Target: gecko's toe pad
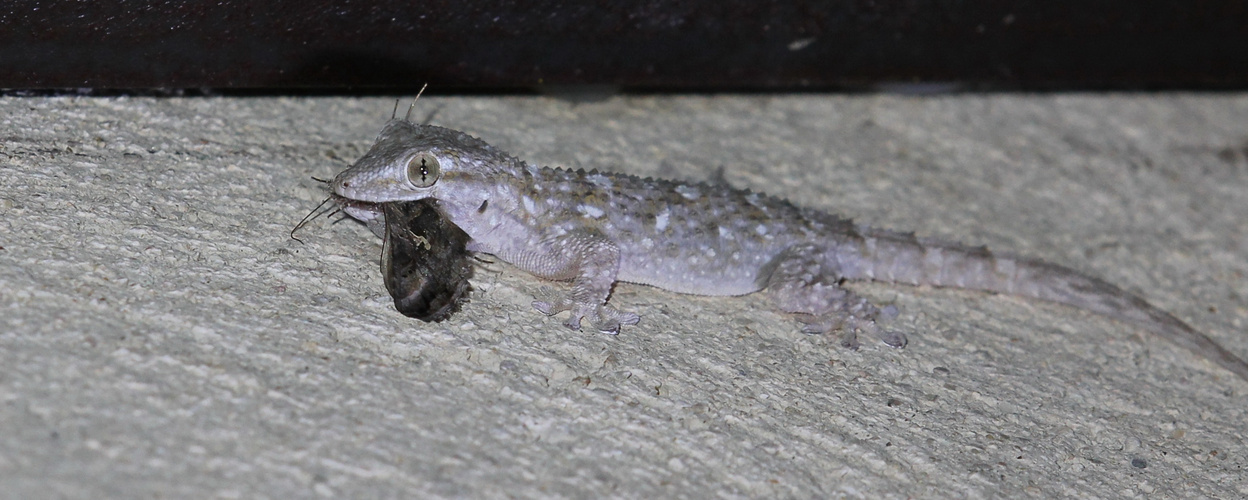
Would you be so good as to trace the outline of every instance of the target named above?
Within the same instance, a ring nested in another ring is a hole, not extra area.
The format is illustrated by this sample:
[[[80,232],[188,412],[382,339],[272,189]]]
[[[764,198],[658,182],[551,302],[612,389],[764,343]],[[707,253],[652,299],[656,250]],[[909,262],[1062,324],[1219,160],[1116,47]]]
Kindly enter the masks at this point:
[[[539,300],[532,303],[533,307],[545,315],[550,316],[566,311],[571,311],[570,317],[563,324],[569,328],[580,331],[582,319],[588,320],[591,326],[601,332],[611,334],[618,334],[621,325],[633,325],[639,322],[641,316],[630,312],[622,312],[605,304],[579,303],[567,297],[556,298],[544,293],[548,300]]]

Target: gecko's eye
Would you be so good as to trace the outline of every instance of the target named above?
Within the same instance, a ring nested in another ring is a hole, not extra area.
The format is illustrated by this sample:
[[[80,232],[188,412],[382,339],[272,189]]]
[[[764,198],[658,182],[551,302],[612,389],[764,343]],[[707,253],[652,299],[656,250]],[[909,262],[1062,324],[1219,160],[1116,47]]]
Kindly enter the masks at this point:
[[[407,176],[409,183],[418,188],[426,188],[431,186],[436,183],[440,175],[440,168],[437,159],[427,153],[420,153],[415,156],[409,161],[407,169]]]

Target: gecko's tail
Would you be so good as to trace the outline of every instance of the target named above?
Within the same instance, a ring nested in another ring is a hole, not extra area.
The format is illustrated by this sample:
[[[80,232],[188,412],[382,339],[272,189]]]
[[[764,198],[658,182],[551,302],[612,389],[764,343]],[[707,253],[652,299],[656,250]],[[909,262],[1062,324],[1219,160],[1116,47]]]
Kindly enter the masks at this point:
[[[983,247],[972,247],[901,233],[859,227],[858,232],[861,237],[856,255],[837,256],[847,277],[900,283],[990,291],[1063,303],[1136,324],[1196,353],[1248,380],[1248,363],[1174,316],[1150,304],[1143,299],[1102,280],[1056,264],[1007,254],[995,254]]]

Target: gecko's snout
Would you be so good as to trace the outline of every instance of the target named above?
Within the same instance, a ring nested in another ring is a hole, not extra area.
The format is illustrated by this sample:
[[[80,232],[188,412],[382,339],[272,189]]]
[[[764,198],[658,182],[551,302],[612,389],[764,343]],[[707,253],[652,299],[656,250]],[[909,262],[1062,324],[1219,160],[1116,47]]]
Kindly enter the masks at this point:
[[[338,196],[344,198],[363,201],[375,201],[367,199],[358,187],[367,185],[366,179],[360,179],[353,166],[337,174],[330,182],[330,188],[333,193]]]

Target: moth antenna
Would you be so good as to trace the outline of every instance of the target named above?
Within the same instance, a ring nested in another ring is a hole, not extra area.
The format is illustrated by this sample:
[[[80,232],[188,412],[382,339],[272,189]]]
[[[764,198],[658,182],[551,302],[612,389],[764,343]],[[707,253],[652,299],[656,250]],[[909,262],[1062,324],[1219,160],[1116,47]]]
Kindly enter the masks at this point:
[[[420,90],[415,98],[414,98],[405,115],[405,121],[410,121],[410,117],[416,103],[427,87],[428,83],[425,83]]]
[[[399,105],[400,100],[396,98],[394,106],[394,108],[392,112],[391,120],[395,119],[397,115],[397,109]]]
[[[296,237],[295,234],[298,230],[305,226],[311,219],[315,218],[314,214],[322,208],[325,204],[330,202],[333,198],[332,196],[327,198],[319,204],[313,209],[294,227],[290,233],[291,238],[303,244],[306,242]]]

